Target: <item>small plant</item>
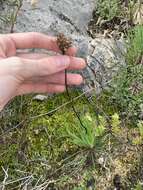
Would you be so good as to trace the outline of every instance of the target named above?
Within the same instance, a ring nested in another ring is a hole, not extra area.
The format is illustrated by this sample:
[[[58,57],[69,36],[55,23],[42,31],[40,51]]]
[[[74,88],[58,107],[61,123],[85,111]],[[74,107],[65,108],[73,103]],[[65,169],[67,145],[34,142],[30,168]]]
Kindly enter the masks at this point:
[[[121,131],[120,125],[121,123],[119,116],[116,112],[113,116],[112,114],[111,120],[112,132],[116,133],[114,134],[119,134]]]
[[[135,190],[142,190],[143,189],[143,185],[140,183],[138,183],[134,189]]]
[[[84,115],[83,121],[84,125],[86,128],[87,134],[84,129],[79,127],[78,125],[76,126],[70,126],[72,127],[67,126],[66,130],[67,136],[68,136],[70,141],[74,144],[75,144],[80,147],[88,148],[99,147],[101,146],[103,142],[103,138],[105,134],[106,128],[106,121],[103,116],[99,116],[99,120],[98,122],[89,115],[87,113],[85,117]]]
[[[137,125],[139,127],[135,129],[134,130],[132,142],[132,144],[137,145],[142,145],[143,143],[143,122],[141,121],[139,121]]]
[[[139,121],[138,124],[139,132],[142,139],[143,139],[143,121]]]
[[[97,14],[102,18],[105,20],[110,20],[117,16],[118,14],[119,16],[120,10],[120,1],[118,0],[99,0],[98,3]]]
[[[127,119],[131,119],[135,118],[140,119],[140,105],[142,104],[143,98],[143,56],[142,58],[143,52],[143,26],[139,26],[129,32],[128,37],[128,43],[126,57],[126,65],[122,66],[119,71],[117,75],[114,79],[112,83],[112,88],[113,86],[112,93],[112,97],[114,104],[115,102],[117,103],[119,107],[121,112],[124,112],[125,115],[126,113]]]
[[[143,55],[143,26],[136,26],[135,28],[130,31],[129,30],[128,37],[128,45],[127,50],[128,48],[127,54],[127,58],[128,64],[135,64],[133,65],[141,64],[142,59],[141,59]]]

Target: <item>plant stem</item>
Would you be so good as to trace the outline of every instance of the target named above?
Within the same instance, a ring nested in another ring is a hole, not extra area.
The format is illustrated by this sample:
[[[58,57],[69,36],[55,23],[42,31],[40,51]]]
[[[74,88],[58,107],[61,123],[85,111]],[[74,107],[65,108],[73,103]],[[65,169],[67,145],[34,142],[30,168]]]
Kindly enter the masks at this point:
[[[19,11],[22,5],[22,1],[24,0],[18,0],[17,3],[17,8],[15,13],[13,13],[11,20],[12,18],[11,23],[10,33],[14,33],[14,28],[15,24],[18,14]]]
[[[87,133],[87,129],[86,128],[83,124],[78,113],[75,108],[73,104],[73,100],[70,95],[68,88],[67,81],[67,70],[65,70],[65,82],[66,92],[68,97],[71,102],[71,104],[72,108],[80,123],[80,125],[84,128],[86,133]]]
[[[57,39],[57,43],[59,47],[60,51],[61,49],[62,55],[65,55],[68,49],[72,46],[72,42],[70,38],[67,38],[63,33],[59,33],[61,34],[58,34]],[[82,120],[81,120],[79,115],[75,108],[73,103],[73,99],[70,95],[68,88],[67,77],[67,71],[65,68],[65,85],[66,91],[68,98],[71,103],[71,108],[72,106],[73,111],[78,119],[80,123],[80,125],[83,129],[84,127],[84,129],[87,134],[87,130],[85,126],[83,125]]]

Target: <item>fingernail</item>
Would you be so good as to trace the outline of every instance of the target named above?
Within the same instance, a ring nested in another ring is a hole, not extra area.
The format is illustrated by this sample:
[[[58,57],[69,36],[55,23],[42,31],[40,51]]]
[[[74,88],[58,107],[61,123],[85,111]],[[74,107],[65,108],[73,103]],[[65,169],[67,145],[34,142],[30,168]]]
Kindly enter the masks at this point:
[[[83,84],[83,77],[80,75],[78,75],[77,78],[77,85]]]
[[[75,59],[75,62],[80,65],[81,70],[82,69],[86,67],[86,61],[84,59],[80,58],[74,58],[76,57],[72,58]]]

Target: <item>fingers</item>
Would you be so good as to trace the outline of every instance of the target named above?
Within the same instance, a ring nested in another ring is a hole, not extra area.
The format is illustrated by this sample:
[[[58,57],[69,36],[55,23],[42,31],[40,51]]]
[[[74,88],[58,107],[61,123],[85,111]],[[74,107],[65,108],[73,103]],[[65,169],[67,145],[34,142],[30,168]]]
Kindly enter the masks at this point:
[[[70,60],[68,56],[53,56],[51,57],[45,58],[38,60],[36,60],[22,59],[23,65],[23,73],[21,73],[21,77],[22,75],[24,79],[25,79],[33,77],[40,77],[50,75],[56,73],[57,73],[64,70],[69,67],[70,63]]]
[[[12,39],[14,43],[16,48],[19,49],[38,48],[42,48],[52,50],[59,51],[58,44],[57,46],[56,38],[54,37],[50,37],[41,33],[31,32],[27,33],[20,33],[8,34],[6,35]]]
[[[46,58],[48,55],[45,53],[27,53],[29,52],[25,53],[19,52],[21,53],[17,53],[16,56],[21,58],[32,59],[39,59]],[[74,47],[72,47],[68,49],[66,55],[73,56],[77,55],[76,54],[77,49]]]
[[[18,52],[17,57],[21,58],[30,59],[41,59],[49,57],[46,55],[48,54],[40,53],[42,54],[36,53],[19,53]]]
[[[83,69],[86,65],[86,64],[84,60],[80,58],[76,58],[76,60],[74,57],[70,57],[71,60],[70,60],[72,63],[69,67],[68,69],[71,70],[75,70],[78,69],[76,70]],[[22,58],[31,59],[41,59],[48,58],[47,54],[40,54],[34,53],[24,54],[20,53],[19,55],[18,53],[18,57]],[[80,64],[79,66],[79,61],[82,62],[82,67]]]
[[[50,56],[52,57],[45,58],[38,60],[22,59],[23,65],[23,67],[21,75],[25,79],[27,79],[33,77],[40,77],[50,75],[57,73],[58,73],[65,70],[66,69],[83,69],[86,65],[84,60],[80,58],[71,57],[67,56]]]
[[[47,57],[47,54],[45,53],[30,53],[26,52],[28,53],[24,53],[20,52],[22,53],[18,53],[15,55],[21,58],[32,59],[41,59]],[[77,49],[74,47],[70,47],[72,48],[69,48],[66,54],[67,55],[71,56],[75,56],[76,54]]]
[[[57,44],[57,39],[56,37],[48,36],[44,34],[35,32],[31,32],[27,33],[23,33],[7,34],[6,36],[12,40],[14,45],[15,45],[15,49],[21,49],[36,48],[47,49],[53,51],[60,52],[59,48]],[[72,47],[67,51],[67,55],[71,55],[71,56],[75,55],[76,51],[76,48]]]
[[[65,88],[65,86],[61,85],[56,85],[48,84],[50,85],[44,84],[23,84],[18,90],[16,94],[17,95],[21,95],[31,93],[60,93],[64,92]]]
[[[33,78],[32,80],[24,82],[27,84],[44,84],[42,83],[48,84],[52,84],[65,85],[65,73],[56,73],[58,74],[51,75],[47,77],[43,77]],[[70,85],[80,85],[83,81],[83,79],[81,75],[77,74],[74,74],[71,73],[67,74],[67,84]]]

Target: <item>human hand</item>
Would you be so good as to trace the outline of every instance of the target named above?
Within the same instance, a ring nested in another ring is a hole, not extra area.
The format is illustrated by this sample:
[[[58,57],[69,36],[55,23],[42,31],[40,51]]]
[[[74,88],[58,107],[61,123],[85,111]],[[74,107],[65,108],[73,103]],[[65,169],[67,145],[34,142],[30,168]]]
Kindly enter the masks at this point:
[[[17,50],[20,49],[38,48],[45,49],[57,52],[61,52],[60,51],[57,44],[57,39],[54,37],[50,37],[44,34],[36,33],[30,32],[32,33],[20,33],[12,34],[0,35],[0,110],[2,110],[5,105],[14,97],[18,95],[26,94],[31,93],[54,93],[63,92],[65,89],[65,75],[64,73],[65,69],[70,70],[76,70],[83,69],[86,65],[84,59],[74,57],[75,53],[76,53],[76,49],[72,47],[67,51],[67,55],[47,56],[46,54],[42,54],[18,53]],[[67,73],[67,85],[77,85],[81,84],[83,80],[81,76],[78,74]]]

